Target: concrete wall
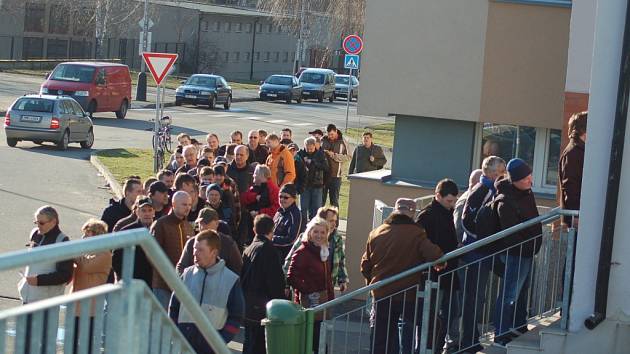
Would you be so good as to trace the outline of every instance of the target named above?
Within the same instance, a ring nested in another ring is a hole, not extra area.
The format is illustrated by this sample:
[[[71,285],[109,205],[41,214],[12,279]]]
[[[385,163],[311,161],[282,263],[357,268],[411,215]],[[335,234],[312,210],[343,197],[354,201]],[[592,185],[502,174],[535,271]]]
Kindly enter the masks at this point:
[[[475,123],[464,121],[396,115],[395,138],[392,166],[393,178],[420,185],[427,185],[432,189],[438,181],[444,178],[451,178],[460,186],[467,186],[472,163],[475,131]]]
[[[595,23],[595,17],[597,0],[574,0],[571,11],[570,33],[567,66],[567,73],[565,90],[569,92],[580,93],[585,94],[589,93],[593,47]]]
[[[365,48],[362,57],[361,99],[359,103],[359,114],[381,116],[389,114],[399,114],[475,121],[479,120],[485,34],[488,11],[488,0],[396,0],[392,1],[368,1],[366,5]]]
[[[562,126],[563,101],[569,33],[570,9],[559,7],[523,5],[490,1],[487,24],[483,86],[481,104],[481,121],[558,129]]]

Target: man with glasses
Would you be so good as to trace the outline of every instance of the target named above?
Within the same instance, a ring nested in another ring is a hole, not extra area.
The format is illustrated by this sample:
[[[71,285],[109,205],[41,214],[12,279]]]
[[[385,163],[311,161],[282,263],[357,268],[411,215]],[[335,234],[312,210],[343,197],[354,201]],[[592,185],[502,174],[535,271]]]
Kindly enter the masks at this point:
[[[259,131],[255,130],[251,130],[248,135],[248,143],[247,145],[249,149],[248,163],[250,164],[254,162],[261,164],[265,164],[269,152],[265,144],[260,142],[260,136]]]
[[[285,259],[302,228],[302,215],[296,204],[297,190],[295,184],[286,184],[281,189],[279,195],[279,201],[280,207],[274,217],[274,233],[272,241],[281,259]]]
[[[236,244],[229,235],[218,230],[227,227],[228,230],[227,224],[222,223],[217,212],[210,208],[204,208],[199,212],[199,216],[195,221],[198,226],[198,232],[209,230],[215,231],[219,235],[221,243],[219,254],[219,258],[225,261],[226,267],[237,274],[240,274],[243,264],[240,252]],[[176,266],[177,272],[181,275],[186,268],[194,265],[193,252],[195,237],[188,239],[185,245],[181,256]]]

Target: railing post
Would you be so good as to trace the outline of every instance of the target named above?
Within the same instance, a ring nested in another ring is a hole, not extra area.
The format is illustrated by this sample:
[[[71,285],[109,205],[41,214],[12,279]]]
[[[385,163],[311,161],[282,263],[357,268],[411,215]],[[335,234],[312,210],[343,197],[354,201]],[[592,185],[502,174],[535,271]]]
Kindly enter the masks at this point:
[[[420,354],[427,354],[427,347],[429,336],[431,300],[432,289],[437,288],[437,284],[428,279],[425,282],[424,299],[423,303],[422,320],[421,328],[420,347]]]
[[[123,286],[129,286],[133,277],[135,256],[135,245],[123,248],[123,264],[122,270]]]
[[[561,329],[566,330],[568,326],[568,322],[570,302],[570,296],[572,289],[572,277],[574,269],[573,268],[574,251],[576,235],[576,230],[572,227],[568,229],[567,238],[567,248],[565,268],[563,284],[562,310],[561,323]]]

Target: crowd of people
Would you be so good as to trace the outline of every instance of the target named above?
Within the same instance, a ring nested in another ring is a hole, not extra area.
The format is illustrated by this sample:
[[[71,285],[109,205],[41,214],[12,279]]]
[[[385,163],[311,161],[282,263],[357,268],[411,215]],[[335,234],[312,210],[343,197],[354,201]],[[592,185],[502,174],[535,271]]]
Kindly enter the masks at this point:
[[[344,292],[348,283],[344,240],[337,231],[339,194],[344,163],[350,162],[350,174],[383,168],[386,161],[381,148],[373,144],[370,132],[363,133],[363,144],[350,154],[340,131],[330,123],[325,133],[318,129],[309,133],[300,150],[288,128],[279,135],[259,130],[250,130],[246,144],[240,131],[232,132],[229,143],[221,146],[217,134],[208,134],[205,145],[180,133],[177,148],[166,168],[144,182],[132,175],[123,185],[124,198],[110,201],[99,220],[89,219],[82,229],[83,237],[140,228],[149,230],[225,342],[230,342],[243,326],[245,330],[243,353],[265,354],[265,333],[261,324],[268,300],[289,298],[305,307],[313,307],[335,298],[334,288]],[[539,215],[532,187],[532,168],[517,157],[506,163],[501,157],[487,156],[479,170],[472,171],[467,191],[460,196],[457,184],[448,178],[438,182],[432,203],[419,211],[413,199],[399,198],[391,215],[369,235],[359,269],[369,285],[426,262],[433,262],[445,254]],[[541,225],[534,225],[508,238],[466,254],[458,261],[469,265],[463,277],[457,260],[433,266],[431,281],[438,281],[441,297],[435,301],[436,326],[431,328],[435,342],[429,345],[451,352],[475,352],[481,349],[477,324],[485,299],[483,290],[496,264],[501,264],[503,285],[494,306],[495,343],[502,346],[527,329],[524,301],[518,301],[528,290],[530,265],[540,246]],[[414,353],[420,323],[415,289],[425,283],[414,277],[409,277],[374,290],[371,318],[373,353]],[[54,264],[38,264],[27,268],[19,285],[24,304],[64,293],[65,284],[72,281],[72,292],[122,279],[123,252],[114,250]],[[192,319],[142,251],[136,248],[133,278],[144,281],[198,353],[213,352]],[[578,210],[587,114],[576,114],[569,123],[571,142],[559,160],[562,206]],[[37,247],[70,240],[59,228],[59,215],[52,206],[37,209],[29,246]],[[518,252],[503,252],[492,258],[487,256],[519,244]],[[316,323],[313,341],[318,350],[319,327]]]

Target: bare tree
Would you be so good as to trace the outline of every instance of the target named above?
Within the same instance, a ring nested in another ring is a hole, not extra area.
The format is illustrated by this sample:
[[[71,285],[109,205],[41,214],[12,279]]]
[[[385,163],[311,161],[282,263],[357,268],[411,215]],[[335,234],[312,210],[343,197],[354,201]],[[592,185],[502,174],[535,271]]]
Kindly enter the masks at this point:
[[[215,42],[205,40],[207,41],[200,42],[198,56],[198,67],[197,69],[199,73],[214,73],[219,72],[223,64],[222,60],[219,57],[219,49]]]

